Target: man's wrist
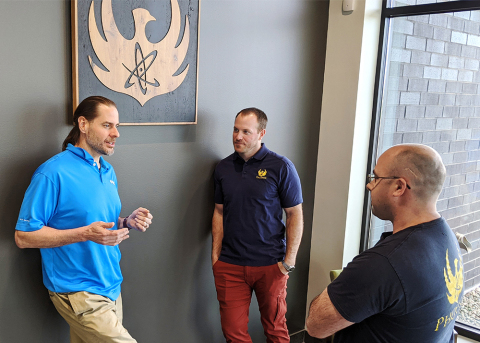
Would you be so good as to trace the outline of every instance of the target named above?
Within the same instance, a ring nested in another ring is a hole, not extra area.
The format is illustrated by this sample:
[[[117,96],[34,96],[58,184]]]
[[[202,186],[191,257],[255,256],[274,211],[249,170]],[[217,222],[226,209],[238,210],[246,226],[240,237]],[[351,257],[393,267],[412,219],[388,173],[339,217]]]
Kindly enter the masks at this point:
[[[79,227],[79,231],[80,241],[83,242],[89,241],[89,234],[88,236],[90,225],[88,225],[80,228]]]
[[[295,266],[294,265],[290,265],[285,262],[285,260],[284,260],[281,262],[283,266],[287,271],[288,272],[292,272],[295,268]]]
[[[295,266],[296,258],[297,257],[292,257],[291,255],[287,255],[283,260],[287,265],[291,266]]]
[[[128,217],[125,217],[123,221],[122,228],[126,228],[130,229],[128,226],[128,218],[130,217],[126,216]]]

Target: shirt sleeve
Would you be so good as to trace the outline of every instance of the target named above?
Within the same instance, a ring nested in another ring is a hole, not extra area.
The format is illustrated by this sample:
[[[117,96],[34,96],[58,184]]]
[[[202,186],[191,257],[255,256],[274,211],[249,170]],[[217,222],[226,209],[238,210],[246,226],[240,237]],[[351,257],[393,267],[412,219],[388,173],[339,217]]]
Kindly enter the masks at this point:
[[[55,212],[58,198],[58,191],[53,182],[43,174],[37,173],[32,178],[32,180],[25,194],[15,229],[21,231],[36,231],[47,225]]]
[[[218,165],[214,172],[214,202],[217,204],[223,204],[224,202],[223,195],[223,191],[220,179],[218,173]]]
[[[281,204],[282,208],[289,208],[297,205],[303,203],[302,192],[301,186],[300,179],[296,170],[292,162],[288,160],[283,169],[282,170],[280,183],[279,188],[279,192]]]
[[[358,323],[369,317],[386,310],[390,314],[399,314],[403,312],[405,308],[405,300],[403,288],[399,279],[393,268],[385,257],[374,253],[364,252],[354,259],[327,288],[328,294],[332,303],[343,318],[351,322]]]

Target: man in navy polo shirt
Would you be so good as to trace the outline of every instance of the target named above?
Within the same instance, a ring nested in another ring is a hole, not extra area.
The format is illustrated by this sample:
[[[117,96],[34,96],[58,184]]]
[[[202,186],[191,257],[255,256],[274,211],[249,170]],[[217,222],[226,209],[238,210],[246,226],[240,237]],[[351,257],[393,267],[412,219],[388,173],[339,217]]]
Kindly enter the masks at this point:
[[[64,151],[52,157],[37,169],[25,194],[16,227],[15,240],[19,248],[40,248],[42,259],[43,281],[57,310],[70,326],[70,342],[136,342],[122,325],[122,305],[120,293],[120,286],[123,279],[120,268],[120,252],[118,244],[129,237],[129,228],[144,232],[152,222],[152,216],[146,208],[138,208],[126,218],[120,218],[121,203],[118,195],[117,180],[113,167],[100,156],[113,154],[116,139],[120,136],[118,130],[119,118],[116,106],[111,100],[97,96],[84,99],[74,112],[74,126],[63,145]]]
[[[445,179],[446,170],[438,153],[428,146],[417,144],[405,144],[392,147],[380,156],[367,185],[371,195],[372,213],[382,220],[391,220],[394,232],[385,232],[376,245],[354,258],[341,273],[311,304],[307,324],[308,333],[315,337],[323,338],[335,333],[334,342],[369,343],[373,342],[404,343],[445,343],[454,341],[453,332],[455,319],[460,311],[459,303],[463,294],[463,267],[457,239],[444,218],[437,212],[436,203]]]
[[[237,114],[234,126],[233,141],[235,152],[220,162],[215,169],[215,208],[212,223],[212,264],[220,310],[222,329],[227,342],[243,343],[252,341],[248,333],[248,315],[252,292],[255,291],[261,315],[261,319],[268,342],[290,342],[285,318],[286,310],[286,286],[289,272],[293,270],[303,230],[302,197],[300,181],[294,165],[286,158],[271,151],[261,142],[266,132],[267,117],[263,111],[255,108],[247,108]],[[286,227],[282,220],[283,210],[286,214]]]

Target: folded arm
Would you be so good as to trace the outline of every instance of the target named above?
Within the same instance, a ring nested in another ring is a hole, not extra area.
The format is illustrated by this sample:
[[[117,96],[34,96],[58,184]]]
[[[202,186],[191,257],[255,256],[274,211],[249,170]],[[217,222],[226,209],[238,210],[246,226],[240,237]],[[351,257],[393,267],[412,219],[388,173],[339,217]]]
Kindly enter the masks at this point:
[[[308,332],[310,336],[320,338],[325,338],[344,328],[355,323],[348,321],[341,316],[331,301],[326,289],[312,301],[306,323],[307,332]]]

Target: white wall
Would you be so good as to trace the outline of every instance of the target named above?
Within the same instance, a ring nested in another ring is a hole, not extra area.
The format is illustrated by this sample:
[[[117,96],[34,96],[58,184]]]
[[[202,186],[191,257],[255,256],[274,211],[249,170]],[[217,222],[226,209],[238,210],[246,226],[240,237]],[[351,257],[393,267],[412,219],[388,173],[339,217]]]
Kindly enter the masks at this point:
[[[315,194],[314,215],[312,234],[308,293],[307,298],[308,303],[330,283],[329,270],[339,269],[358,254],[362,214],[371,113],[372,107],[381,0],[357,0],[354,12],[346,16],[342,11],[342,1],[334,0],[330,3],[323,99],[322,106]]]

